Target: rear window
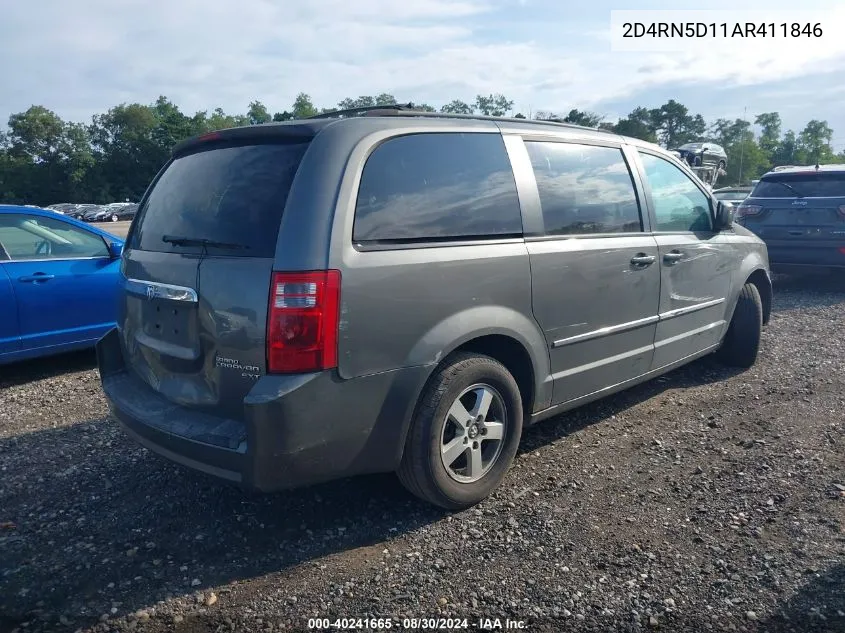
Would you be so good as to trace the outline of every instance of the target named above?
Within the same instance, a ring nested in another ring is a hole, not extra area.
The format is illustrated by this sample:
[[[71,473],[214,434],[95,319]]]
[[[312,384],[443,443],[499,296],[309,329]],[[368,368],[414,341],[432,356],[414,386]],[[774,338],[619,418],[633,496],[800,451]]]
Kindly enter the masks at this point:
[[[753,193],[753,197],[775,198],[812,197],[845,197],[845,172],[821,172],[806,174],[784,174],[762,179],[756,186]]]
[[[393,138],[380,145],[365,163],[358,195],[352,240],[358,243],[474,239],[522,235],[521,216],[513,174],[501,135],[488,133],[423,133]]]
[[[138,227],[132,240],[132,247],[146,251],[169,252],[196,252],[200,247],[176,245],[162,241],[165,236],[206,240],[241,245],[242,249],[217,251],[211,246],[209,252],[236,256],[259,257],[273,257],[282,214],[292,182],[308,144],[270,144],[218,147],[179,157],[172,162],[158,180],[141,209]]]

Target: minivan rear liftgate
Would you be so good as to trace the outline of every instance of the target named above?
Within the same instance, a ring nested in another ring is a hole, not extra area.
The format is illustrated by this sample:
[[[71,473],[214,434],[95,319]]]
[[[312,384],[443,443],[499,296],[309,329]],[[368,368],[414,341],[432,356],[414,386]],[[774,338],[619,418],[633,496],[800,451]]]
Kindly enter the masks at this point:
[[[268,312],[277,235],[287,195],[308,143],[299,139],[257,143],[222,143],[213,138],[175,156],[155,181],[140,210],[121,263],[125,282],[116,329],[97,346],[106,368],[103,385],[117,418],[145,422],[129,429],[141,442],[155,443],[154,435],[185,441],[188,456],[195,452],[198,469],[201,461],[228,472],[227,479],[238,479],[239,457],[247,450],[248,432],[244,400],[266,370]],[[210,449],[219,449],[213,457],[208,455]]]

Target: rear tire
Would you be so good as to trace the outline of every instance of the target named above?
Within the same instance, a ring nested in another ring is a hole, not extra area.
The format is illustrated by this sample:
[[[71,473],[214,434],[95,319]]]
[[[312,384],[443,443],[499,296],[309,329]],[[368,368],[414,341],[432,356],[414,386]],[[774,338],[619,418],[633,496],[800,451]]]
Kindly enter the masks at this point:
[[[762,304],[758,289],[754,284],[746,283],[742,289],[727,333],[717,354],[720,361],[730,366],[749,368],[755,363],[759,349],[762,330],[763,313]]]
[[[726,165],[725,161],[720,161],[718,164],[718,169],[721,170],[725,170],[726,166]]]
[[[456,352],[436,371],[422,394],[409,430],[398,476],[403,486],[419,498],[446,509],[459,510],[476,504],[485,498],[500,484],[513,460],[520,440],[523,422],[522,399],[515,379],[501,363],[487,356]]]
[[[119,218],[118,217],[116,214],[113,214],[110,218],[111,221],[113,222],[117,222]]]

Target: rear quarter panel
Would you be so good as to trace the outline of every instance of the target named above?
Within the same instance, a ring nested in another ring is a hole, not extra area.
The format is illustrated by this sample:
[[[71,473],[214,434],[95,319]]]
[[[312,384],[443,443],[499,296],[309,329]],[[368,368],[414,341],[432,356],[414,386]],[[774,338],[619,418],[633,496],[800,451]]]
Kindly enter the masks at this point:
[[[741,290],[745,283],[754,272],[762,269],[770,278],[768,257],[766,245],[753,233],[740,225],[734,224],[731,230],[721,233],[731,246],[736,259],[730,296],[726,308],[726,329],[733,315]]]

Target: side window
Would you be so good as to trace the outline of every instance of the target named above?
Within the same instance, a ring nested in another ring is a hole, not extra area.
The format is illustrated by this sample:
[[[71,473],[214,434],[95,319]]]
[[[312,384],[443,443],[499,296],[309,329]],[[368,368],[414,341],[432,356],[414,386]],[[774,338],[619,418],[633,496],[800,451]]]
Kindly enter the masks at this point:
[[[647,179],[651,189],[656,219],[655,231],[680,231],[707,232],[712,231],[712,225],[709,199],[684,172],[668,161],[650,154],[640,153]]]
[[[641,216],[632,177],[620,149],[568,143],[526,141],[526,145],[537,181],[546,235],[566,235],[638,232],[642,230]]]
[[[108,249],[105,242],[101,237],[61,221],[39,216],[12,214],[1,214],[0,219],[0,242],[11,260],[58,259],[97,257],[108,257]]]
[[[420,133],[387,140],[374,151],[365,164],[358,194],[353,233],[353,241],[419,241],[517,236],[522,234],[521,214],[513,174],[501,135],[489,133]]]

